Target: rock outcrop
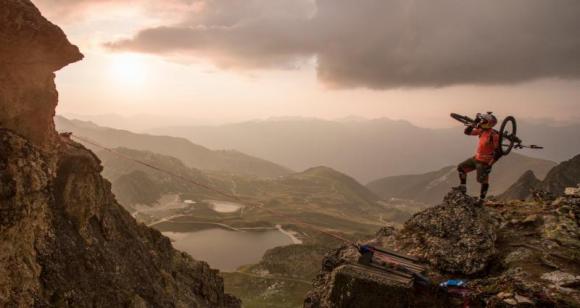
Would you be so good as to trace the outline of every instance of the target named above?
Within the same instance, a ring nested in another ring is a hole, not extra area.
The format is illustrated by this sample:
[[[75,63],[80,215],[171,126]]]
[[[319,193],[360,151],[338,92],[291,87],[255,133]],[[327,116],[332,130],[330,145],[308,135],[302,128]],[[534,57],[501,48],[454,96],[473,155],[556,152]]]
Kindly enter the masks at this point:
[[[54,71],[82,58],[77,48],[69,43],[61,30],[43,18],[29,0],[0,0],[0,307],[240,307],[239,300],[224,293],[222,278],[204,262],[195,261],[187,255],[173,249],[169,240],[158,232],[137,223],[115,200],[109,183],[101,177],[102,166],[94,154],[82,146],[56,133],[52,120],[57,100],[54,78]]]
[[[305,300],[305,307],[416,307],[460,307],[466,305],[472,307],[579,307],[580,301],[580,197],[572,196],[562,197],[552,201],[531,201],[489,202],[479,207],[472,198],[452,190],[441,205],[416,214],[400,229],[386,227],[379,230],[376,237],[368,241],[371,245],[401,251],[421,257],[425,263],[432,266],[425,274],[432,280],[432,286],[426,290],[418,284],[404,287],[375,272],[369,273],[369,269],[357,264],[358,253],[355,248],[346,246],[330,252],[325,257],[320,273]],[[452,292],[437,285],[449,279],[465,279],[465,286]]]
[[[457,190],[453,190],[445,198],[442,204],[425,210],[416,214],[406,222],[398,237],[398,242],[401,249],[406,250],[410,254],[421,258],[430,263],[433,267],[442,272],[464,274],[469,275],[477,273],[485,269],[495,252],[496,228],[497,224],[488,211],[481,206],[478,199],[466,195]]]
[[[30,1],[2,0],[0,4],[0,127],[13,130],[40,146],[47,147],[52,144],[56,135],[54,128],[53,118],[58,99],[58,95],[54,81],[54,72],[68,64],[78,61],[83,58],[77,47],[69,43],[62,30],[42,17],[40,13]]]

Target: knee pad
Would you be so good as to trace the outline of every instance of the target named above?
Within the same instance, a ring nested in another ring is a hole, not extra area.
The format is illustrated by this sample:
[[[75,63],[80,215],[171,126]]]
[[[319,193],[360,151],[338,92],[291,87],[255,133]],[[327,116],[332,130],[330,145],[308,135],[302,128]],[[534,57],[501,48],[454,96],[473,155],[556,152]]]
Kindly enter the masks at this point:
[[[488,184],[488,176],[486,175],[482,175],[477,177],[477,182],[481,184]]]

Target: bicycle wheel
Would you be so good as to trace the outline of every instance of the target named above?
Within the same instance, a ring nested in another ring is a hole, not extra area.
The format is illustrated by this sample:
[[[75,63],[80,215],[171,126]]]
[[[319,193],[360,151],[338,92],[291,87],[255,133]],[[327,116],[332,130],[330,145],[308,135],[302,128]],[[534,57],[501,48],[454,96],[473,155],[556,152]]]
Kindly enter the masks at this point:
[[[454,119],[466,125],[473,124],[475,121],[469,117],[461,115],[455,113],[451,113],[450,116]]]
[[[516,135],[517,131],[517,126],[515,118],[512,116],[507,116],[503,121],[500,128],[500,150],[503,155],[508,155],[514,147],[515,141],[517,139]]]

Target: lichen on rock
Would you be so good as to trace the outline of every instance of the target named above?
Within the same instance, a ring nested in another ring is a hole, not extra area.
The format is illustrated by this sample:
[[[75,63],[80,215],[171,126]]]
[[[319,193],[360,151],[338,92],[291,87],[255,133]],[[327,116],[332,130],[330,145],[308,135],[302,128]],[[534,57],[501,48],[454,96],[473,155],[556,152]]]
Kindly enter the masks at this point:
[[[406,250],[409,254],[423,258],[435,268],[440,271],[450,273],[456,273],[469,275],[477,273],[485,269],[494,256],[497,222],[481,204],[478,199],[466,195],[454,189],[445,198],[442,204],[423,211],[416,214],[406,222],[398,237],[398,243],[401,249]]]

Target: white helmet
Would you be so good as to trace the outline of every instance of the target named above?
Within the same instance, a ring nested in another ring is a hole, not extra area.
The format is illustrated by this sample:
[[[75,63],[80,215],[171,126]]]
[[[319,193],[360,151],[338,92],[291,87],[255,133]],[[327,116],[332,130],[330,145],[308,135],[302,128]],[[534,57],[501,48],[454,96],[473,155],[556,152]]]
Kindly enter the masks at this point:
[[[498,122],[497,118],[490,112],[485,113],[487,114],[482,114],[480,117],[481,121],[480,123],[480,127],[487,129],[493,128]]]

